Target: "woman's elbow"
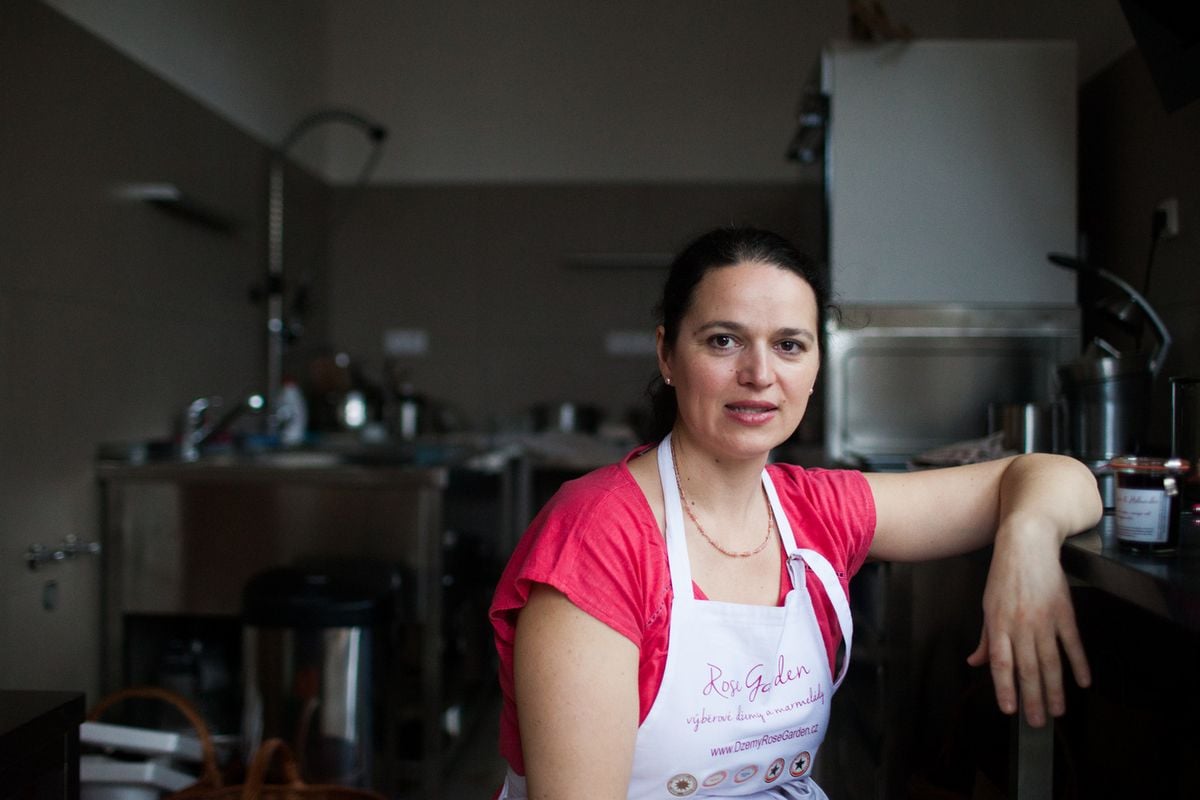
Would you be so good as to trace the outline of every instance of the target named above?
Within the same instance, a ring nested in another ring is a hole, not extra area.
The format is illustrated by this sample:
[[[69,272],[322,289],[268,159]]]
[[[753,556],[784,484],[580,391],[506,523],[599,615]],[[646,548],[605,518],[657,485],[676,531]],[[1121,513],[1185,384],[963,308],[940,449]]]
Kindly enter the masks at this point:
[[[1045,453],[1029,453],[1017,457],[1012,464],[1047,491],[1053,493],[1051,500],[1063,514],[1063,522],[1069,535],[1092,528],[1099,522],[1103,515],[1103,505],[1096,476],[1084,463],[1070,456]]]

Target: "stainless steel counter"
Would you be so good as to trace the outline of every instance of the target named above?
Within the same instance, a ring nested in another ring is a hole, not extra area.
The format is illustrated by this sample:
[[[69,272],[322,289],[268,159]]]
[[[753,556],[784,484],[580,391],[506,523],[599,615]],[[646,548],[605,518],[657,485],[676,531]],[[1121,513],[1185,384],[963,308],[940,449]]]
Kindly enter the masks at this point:
[[[396,465],[376,466],[344,462],[314,454],[297,452],[278,454],[269,459],[214,459],[197,462],[170,461],[135,464],[116,462],[98,462],[95,475],[102,481],[114,480],[147,482],[166,481],[185,483],[224,483],[233,481],[326,483],[348,485],[405,487],[443,489],[447,484],[449,468],[445,466]]]
[[[261,570],[325,559],[353,558],[398,565],[408,577],[405,617],[393,633],[404,649],[392,680],[403,703],[382,742],[412,741],[391,773],[405,786],[419,785],[425,796],[437,796],[445,768],[478,706],[476,695],[494,685],[481,637],[461,628],[459,616],[486,623],[476,588],[462,579],[468,571],[489,568],[469,562],[477,555],[466,543],[483,542],[489,558],[513,537],[512,459],[441,448],[439,460],[380,450],[345,453],[302,451],[206,458],[198,462],[96,463],[101,500],[103,555],[102,688],[110,692],[129,680],[145,679],[129,672],[158,658],[151,637],[133,634],[179,625],[238,627],[244,585]]]
[[[1116,541],[1114,516],[1106,514],[1100,525],[1092,530],[1069,539],[1062,551],[1062,565],[1068,574],[1091,587],[1130,603],[1193,632],[1200,632],[1200,527],[1195,526],[1191,517],[1185,515],[1181,523],[1181,546],[1175,554],[1158,556],[1133,553],[1121,549]]]

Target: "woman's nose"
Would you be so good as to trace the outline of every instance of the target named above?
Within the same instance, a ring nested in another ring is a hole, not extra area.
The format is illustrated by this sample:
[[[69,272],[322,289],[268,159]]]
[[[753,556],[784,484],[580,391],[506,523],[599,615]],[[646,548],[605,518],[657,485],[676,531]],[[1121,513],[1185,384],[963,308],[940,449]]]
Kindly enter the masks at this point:
[[[742,352],[738,366],[738,379],[740,384],[754,386],[763,386],[771,384],[771,374],[769,354],[759,347],[748,347]]]

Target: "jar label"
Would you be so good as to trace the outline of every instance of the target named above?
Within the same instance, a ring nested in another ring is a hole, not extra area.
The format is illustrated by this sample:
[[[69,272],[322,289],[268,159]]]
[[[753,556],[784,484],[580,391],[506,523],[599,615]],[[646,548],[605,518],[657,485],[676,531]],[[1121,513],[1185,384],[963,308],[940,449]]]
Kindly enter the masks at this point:
[[[1162,489],[1134,489],[1117,487],[1116,492],[1116,530],[1118,538],[1133,542],[1146,543],[1164,543],[1168,541],[1171,503],[1169,498]]]

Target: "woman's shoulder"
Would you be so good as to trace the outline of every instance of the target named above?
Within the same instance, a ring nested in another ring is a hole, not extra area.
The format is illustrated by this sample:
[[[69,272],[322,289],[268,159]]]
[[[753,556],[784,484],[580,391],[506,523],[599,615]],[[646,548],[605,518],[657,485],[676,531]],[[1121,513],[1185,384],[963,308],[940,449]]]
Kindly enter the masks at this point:
[[[646,450],[638,447],[620,461],[600,467],[580,476],[563,482],[542,509],[539,517],[542,523],[568,518],[577,524],[581,519],[593,519],[600,517],[611,520],[613,514],[624,514],[627,519],[651,514],[645,495],[632,473],[629,466],[633,458]]]
[[[809,468],[787,464],[770,464],[768,471],[783,506],[790,519],[799,545],[814,548],[836,557],[841,563],[840,569],[848,569],[852,575],[864,561],[874,534],[876,519],[875,504],[870,486],[862,472],[845,469]]]
[[[564,483],[540,511],[521,538],[500,582],[493,612],[522,608],[532,584],[546,584],[565,594],[576,605],[637,642],[648,615],[661,602],[665,577],[665,547],[656,519],[635,479],[627,469],[627,458]]]
[[[772,480],[782,494],[785,489],[790,493],[802,493],[813,497],[848,492],[870,494],[870,488],[863,473],[859,470],[818,467],[805,467],[797,464],[779,463],[770,463],[767,468]]]

